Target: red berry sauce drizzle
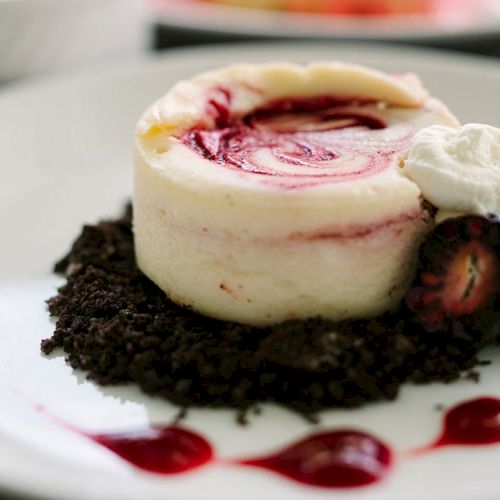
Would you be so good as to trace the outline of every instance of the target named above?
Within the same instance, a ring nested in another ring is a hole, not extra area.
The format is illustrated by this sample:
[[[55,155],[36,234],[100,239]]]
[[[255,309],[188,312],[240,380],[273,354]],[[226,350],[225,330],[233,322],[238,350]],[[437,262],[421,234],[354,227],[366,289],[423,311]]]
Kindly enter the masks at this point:
[[[392,454],[389,448],[372,436],[358,431],[343,430],[313,434],[278,452],[265,456],[226,462],[232,465],[254,466],[274,471],[302,483],[325,488],[340,488],[364,486],[382,479],[391,468]],[[153,426],[126,432],[92,433],[76,428],[50,413],[40,405],[35,405],[36,409],[61,426],[86,437],[109,450],[137,468],[154,473],[167,475],[187,472],[211,462],[217,461],[210,443],[200,435],[177,425]]]
[[[387,446],[375,438],[367,434],[355,431],[346,430],[315,434],[291,445],[282,450],[267,456],[241,460],[236,463],[268,469],[300,482],[315,486],[330,488],[348,488],[365,486],[383,479],[390,470],[392,462],[392,453]]]
[[[84,434],[97,443],[108,449],[126,461],[139,468],[150,472],[162,474],[176,474],[186,472],[208,463],[213,459],[213,451],[211,445],[200,435],[177,426],[153,426],[132,432],[101,434]]]
[[[355,431],[348,430],[315,434],[298,442],[278,452],[267,456],[230,462],[237,465],[255,466],[279,473],[299,482],[319,487],[332,488],[358,487],[367,485],[382,479],[391,467],[391,452],[388,447],[370,435]],[[152,427],[137,431],[124,433],[96,434],[81,433],[138,468],[151,472],[163,474],[174,474],[188,471],[215,460],[211,446],[202,436],[176,426]]]
[[[127,462],[145,471],[161,474],[173,474],[184,473],[213,461],[214,455],[211,444],[201,435],[177,425],[152,425],[130,431],[101,433],[92,433],[81,429],[50,413],[45,407],[29,400],[38,411],[49,418],[53,422],[66,429],[88,438],[98,444],[106,448]]]
[[[429,445],[414,451],[417,453],[425,453],[445,446],[458,445],[484,445],[500,443],[500,399],[488,397],[483,397],[464,402],[448,410],[445,415],[441,434],[436,441]]]
[[[373,436],[354,430],[339,430],[313,434],[274,453],[258,457],[230,461],[229,464],[263,468],[308,485],[326,488],[349,488],[366,486],[384,479],[391,470],[393,455],[389,447]],[[47,415],[55,422],[94,441],[136,467],[146,471],[161,474],[175,474],[187,472],[216,460],[210,443],[200,435],[176,425],[148,427],[130,432],[95,434],[79,430],[51,415],[38,404],[37,409]],[[500,399],[484,397],[465,402],[452,408],[446,413],[442,433],[434,443],[410,453],[407,457],[451,445],[483,445],[500,443]]]
[[[406,148],[413,134],[411,126],[402,122],[389,125],[383,117],[385,112],[373,102],[326,96],[310,98],[293,98],[275,100],[245,116],[232,116],[231,111],[231,94],[227,89],[214,88],[208,97],[206,115],[209,119],[209,124],[202,124],[183,133],[179,138],[184,144],[204,158],[224,167],[242,173],[258,174],[268,181],[277,177],[280,186],[293,188],[329,182],[338,182],[367,177],[382,171],[391,165],[398,153]]]

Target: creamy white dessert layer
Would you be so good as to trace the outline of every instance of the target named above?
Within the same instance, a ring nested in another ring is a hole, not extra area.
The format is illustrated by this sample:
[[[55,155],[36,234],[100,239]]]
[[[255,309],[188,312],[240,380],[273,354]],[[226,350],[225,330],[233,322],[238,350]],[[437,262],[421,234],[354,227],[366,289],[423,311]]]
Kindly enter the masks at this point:
[[[304,318],[318,315],[336,320],[367,317],[382,313],[397,304],[412,275],[415,252],[421,237],[432,222],[422,207],[421,193],[416,184],[401,174],[400,161],[416,131],[433,123],[457,127],[456,120],[439,101],[429,98],[414,75],[393,77],[357,66],[334,63],[317,63],[307,66],[278,64],[233,67],[205,74],[177,85],[147,111],[137,126],[134,195],[134,233],[139,268],[175,301],[189,306],[208,316],[263,326],[290,318]]]

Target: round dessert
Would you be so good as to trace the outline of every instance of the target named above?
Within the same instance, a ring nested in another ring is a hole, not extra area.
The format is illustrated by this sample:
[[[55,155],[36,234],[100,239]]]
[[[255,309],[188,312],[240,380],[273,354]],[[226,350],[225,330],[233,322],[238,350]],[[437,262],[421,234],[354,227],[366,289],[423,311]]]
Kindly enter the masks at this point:
[[[359,66],[336,63],[316,63],[305,66],[283,64],[241,65],[207,73],[177,85],[147,110],[137,126],[134,192],[134,232],[136,256],[140,269],[175,301],[211,317],[261,326],[293,318],[320,316],[337,321],[375,316],[398,305],[413,276],[417,246],[434,222],[423,205],[420,188],[401,172],[400,163],[417,131],[434,123],[457,127],[457,121],[440,101],[428,96],[415,75],[391,76]]]

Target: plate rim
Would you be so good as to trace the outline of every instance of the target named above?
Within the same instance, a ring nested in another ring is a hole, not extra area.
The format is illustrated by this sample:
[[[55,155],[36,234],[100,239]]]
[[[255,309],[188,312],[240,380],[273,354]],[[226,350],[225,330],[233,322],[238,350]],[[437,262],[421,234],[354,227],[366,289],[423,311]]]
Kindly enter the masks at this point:
[[[486,69],[490,72],[500,72],[499,58],[495,56],[469,53],[444,47],[437,48],[406,43],[397,43],[385,40],[335,40],[333,44],[327,40],[271,40],[261,39],[249,41],[218,42],[192,46],[184,46],[119,58],[109,61],[96,62],[77,68],[67,68],[8,82],[0,86],[0,102],[25,92],[33,92],[42,91],[53,86],[63,86],[87,79],[91,80],[112,78],[148,67],[159,67],[170,62],[182,61],[186,58],[204,60],[212,53],[220,55],[236,54],[240,51],[247,52],[253,49],[283,51],[298,49],[314,50],[316,48],[323,52],[329,48],[334,56],[336,50],[350,52],[354,50],[377,53],[387,53],[390,57],[407,56],[414,59],[423,57],[427,60],[423,65],[442,64],[452,65],[457,68],[464,64],[475,66],[479,69]]]

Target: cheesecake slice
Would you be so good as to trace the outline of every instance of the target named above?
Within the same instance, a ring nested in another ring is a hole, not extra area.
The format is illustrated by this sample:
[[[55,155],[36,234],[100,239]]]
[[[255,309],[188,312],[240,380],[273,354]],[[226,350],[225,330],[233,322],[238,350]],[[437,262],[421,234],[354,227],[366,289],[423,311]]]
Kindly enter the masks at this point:
[[[287,319],[320,316],[335,320],[369,318],[396,307],[413,275],[416,250],[423,235],[433,226],[432,216],[425,209],[418,186],[401,173],[400,162],[417,130],[433,124],[459,125],[443,103],[429,96],[415,75],[388,75],[361,66],[323,61],[305,66],[286,64],[239,65],[206,73],[178,84],[146,111],[135,130],[134,232],[137,261],[141,270],[173,300],[211,317],[264,327]]]

